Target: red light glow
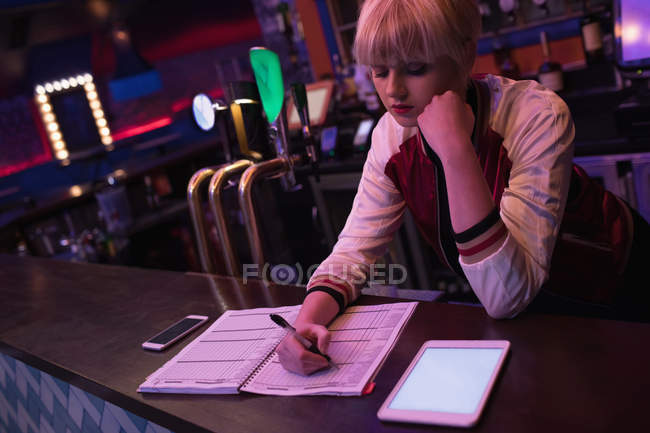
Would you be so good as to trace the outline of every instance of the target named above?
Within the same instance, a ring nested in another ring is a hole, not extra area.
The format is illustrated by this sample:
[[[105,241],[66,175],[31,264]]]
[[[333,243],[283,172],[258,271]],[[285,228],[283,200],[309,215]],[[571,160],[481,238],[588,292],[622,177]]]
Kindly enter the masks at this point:
[[[48,136],[42,123],[40,114],[33,100],[29,102],[29,107],[42,147],[42,153],[37,154],[30,158],[22,161],[11,164],[0,165],[0,177],[3,177],[52,160],[52,156]]]
[[[114,141],[118,141],[124,139],[138,135],[157,129],[161,128],[168,125],[172,123],[171,117],[164,117],[159,119],[149,122],[145,124],[135,126],[131,126],[111,134]]]

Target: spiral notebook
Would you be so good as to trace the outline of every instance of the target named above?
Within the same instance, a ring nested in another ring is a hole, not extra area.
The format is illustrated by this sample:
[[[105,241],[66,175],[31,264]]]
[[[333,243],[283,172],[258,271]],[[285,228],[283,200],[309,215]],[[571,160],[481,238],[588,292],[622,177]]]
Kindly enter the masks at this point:
[[[393,347],[418,302],[406,302],[378,305],[349,307],[329,327],[331,338],[328,354],[340,369],[323,370],[308,376],[303,376],[286,371],[280,364],[275,349],[285,335],[285,331],[273,323],[269,317],[271,313],[279,314],[293,324],[301,305],[273,308],[265,308],[242,310],[228,310],[207,329],[173,358],[152,374],[138,387],[138,392],[214,394],[235,394],[241,391],[271,395],[361,395],[371,382]]]

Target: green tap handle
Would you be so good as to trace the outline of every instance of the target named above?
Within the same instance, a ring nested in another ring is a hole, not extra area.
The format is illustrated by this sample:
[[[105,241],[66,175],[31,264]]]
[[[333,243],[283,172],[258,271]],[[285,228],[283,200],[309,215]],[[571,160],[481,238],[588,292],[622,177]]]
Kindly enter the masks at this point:
[[[284,85],[282,75],[282,71],[278,55],[269,49],[262,47],[254,47],[249,50],[249,56],[251,64],[260,95],[262,104],[269,123],[274,123],[281,113],[284,101]]]

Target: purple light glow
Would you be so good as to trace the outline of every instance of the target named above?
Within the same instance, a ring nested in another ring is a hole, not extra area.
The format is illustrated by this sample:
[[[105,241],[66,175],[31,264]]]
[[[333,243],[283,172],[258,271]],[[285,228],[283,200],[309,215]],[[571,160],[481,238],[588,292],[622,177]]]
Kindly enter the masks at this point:
[[[623,0],[621,3],[621,16],[622,56],[624,61],[632,61],[650,58],[650,1],[646,0]]]

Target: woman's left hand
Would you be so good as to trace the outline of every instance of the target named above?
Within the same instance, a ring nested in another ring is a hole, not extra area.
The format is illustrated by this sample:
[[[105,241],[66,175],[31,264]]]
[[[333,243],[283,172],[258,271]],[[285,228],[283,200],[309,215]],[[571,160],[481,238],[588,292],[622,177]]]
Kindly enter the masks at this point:
[[[439,95],[434,95],[431,101],[417,118],[419,127],[432,150],[442,159],[455,150],[462,150],[456,148],[470,142],[475,119],[471,107],[462,100],[458,93],[449,90]]]

